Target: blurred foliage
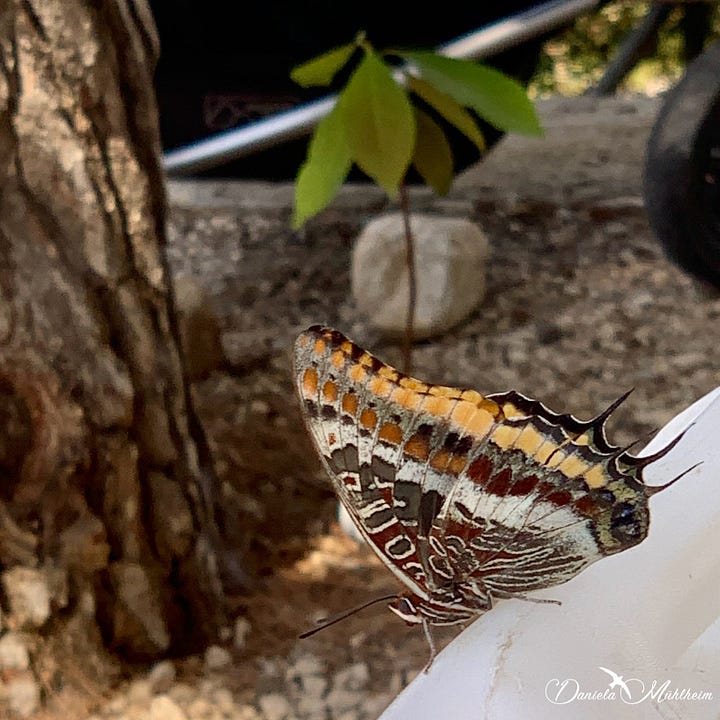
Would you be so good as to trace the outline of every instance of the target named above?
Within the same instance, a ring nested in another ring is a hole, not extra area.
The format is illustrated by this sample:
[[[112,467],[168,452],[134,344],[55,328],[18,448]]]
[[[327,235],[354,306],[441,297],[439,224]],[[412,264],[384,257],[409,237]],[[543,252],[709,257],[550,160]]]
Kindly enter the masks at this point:
[[[613,56],[620,42],[645,16],[651,3],[632,0],[621,0],[609,3],[594,13],[582,16],[568,29],[556,35],[546,43],[537,74],[530,87],[530,94],[535,97],[553,94],[574,95],[584,91],[600,78],[607,63]],[[656,94],[670,87],[684,71],[684,44],[682,26],[683,8],[675,8],[662,28],[656,46],[650,57],[640,62],[624,81],[621,90]],[[720,10],[716,2],[710,6],[712,37],[720,37]]]

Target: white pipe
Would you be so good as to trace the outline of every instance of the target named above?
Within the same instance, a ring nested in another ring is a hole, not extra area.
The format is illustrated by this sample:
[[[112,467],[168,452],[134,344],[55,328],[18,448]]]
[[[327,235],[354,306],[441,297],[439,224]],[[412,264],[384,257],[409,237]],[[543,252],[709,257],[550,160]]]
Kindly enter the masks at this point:
[[[168,174],[178,175],[196,172],[220,165],[310,133],[321,119],[334,107],[337,95],[329,95],[322,98],[215,135],[167,152],[163,156],[163,165]],[[554,0],[491,24],[439,47],[437,51],[450,57],[479,59],[493,55],[554,29],[597,6],[601,0]]]

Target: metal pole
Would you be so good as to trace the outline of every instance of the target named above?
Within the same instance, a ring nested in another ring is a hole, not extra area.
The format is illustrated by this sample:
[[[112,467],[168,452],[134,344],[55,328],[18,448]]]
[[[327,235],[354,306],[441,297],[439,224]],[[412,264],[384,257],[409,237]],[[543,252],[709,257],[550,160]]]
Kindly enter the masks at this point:
[[[211,168],[310,133],[319,121],[334,107],[337,95],[329,95],[320,99],[216,135],[165,153],[163,157],[163,165],[168,174],[176,175],[187,174]],[[479,59],[493,55],[559,27],[600,4],[601,0],[554,0],[501,20],[439,47],[437,51],[450,57]]]
[[[587,95],[606,96],[614,93],[620,83],[642,58],[649,56],[648,47],[651,40],[656,39],[659,30],[675,6],[670,3],[653,4],[641,23],[621,43],[613,59],[606,68],[600,80],[586,92]]]

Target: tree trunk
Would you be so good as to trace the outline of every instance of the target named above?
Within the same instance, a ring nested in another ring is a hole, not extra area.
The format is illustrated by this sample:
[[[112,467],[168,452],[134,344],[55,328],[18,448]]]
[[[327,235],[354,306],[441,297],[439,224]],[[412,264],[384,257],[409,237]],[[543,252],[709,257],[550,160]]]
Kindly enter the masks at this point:
[[[34,565],[38,572],[68,572],[71,604],[84,592],[93,591],[99,624],[110,647],[137,659],[189,648],[213,635],[222,618],[217,553],[220,541],[213,509],[216,483],[203,434],[192,407],[181,358],[165,249],[165,193],[159,157],[159,132],[151,78],[159,46],[146,0],[0,0],[0,400],[0,566]]]

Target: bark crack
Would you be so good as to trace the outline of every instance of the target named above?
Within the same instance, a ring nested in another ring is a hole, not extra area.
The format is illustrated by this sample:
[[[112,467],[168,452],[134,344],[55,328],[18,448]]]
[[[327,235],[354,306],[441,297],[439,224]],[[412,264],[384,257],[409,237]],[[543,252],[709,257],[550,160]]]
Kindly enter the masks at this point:
[[[48,35],[42,22],[39,15],[30,0],[22,0],[21,4],[27,17],[30,21],[33,27],[37,33],[44,42],[48,42]]]

